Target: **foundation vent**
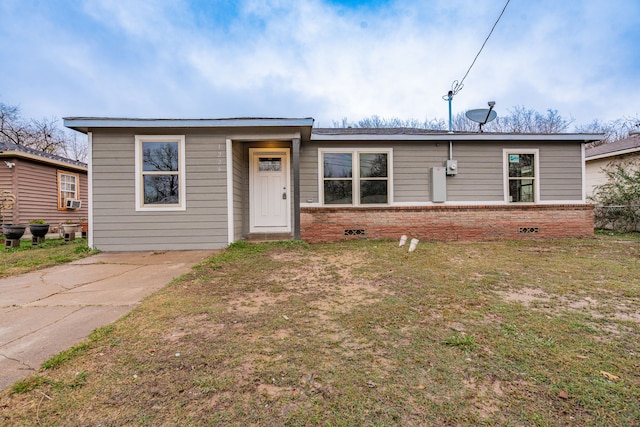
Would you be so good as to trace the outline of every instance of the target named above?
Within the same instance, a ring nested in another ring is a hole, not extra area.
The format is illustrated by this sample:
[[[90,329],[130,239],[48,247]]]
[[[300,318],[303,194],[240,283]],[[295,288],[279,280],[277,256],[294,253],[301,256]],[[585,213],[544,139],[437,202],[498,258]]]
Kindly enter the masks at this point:
[[[366,233],[364,229],[345,229],[344,232],[344,236],[366,236]]]
[[[539,228],[537,227],[519,227],[518,231],[520,232],[518,233],[527,234],[537,233],[539,232]]]

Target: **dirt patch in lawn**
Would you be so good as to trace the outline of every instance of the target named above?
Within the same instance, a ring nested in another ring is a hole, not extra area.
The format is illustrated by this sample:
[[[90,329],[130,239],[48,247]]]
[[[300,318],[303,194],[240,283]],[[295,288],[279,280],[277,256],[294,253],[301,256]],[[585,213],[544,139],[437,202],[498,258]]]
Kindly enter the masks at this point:
[[[0,422],[5,425],[416,425],[631,425],[639,418],[640,268],[633,243],[621,251],[618,242],[595,239],[545,242],[499,242],[459,244],[421,243],[413,254],[391,242],[361,241],[327,245],[280,244],[236,245],[202,265],[191,274],[159,292],[68,361],[51,370],[41,371],[15,389],[0,396]]]

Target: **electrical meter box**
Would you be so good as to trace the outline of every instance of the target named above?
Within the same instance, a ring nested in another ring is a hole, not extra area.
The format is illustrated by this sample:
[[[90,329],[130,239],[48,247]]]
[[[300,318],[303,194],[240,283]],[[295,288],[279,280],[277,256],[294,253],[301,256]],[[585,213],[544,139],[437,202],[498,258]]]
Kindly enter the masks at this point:
[[[446,202],[446,167],[442,166],[443,167],[433,167],[431,170],[431,196],[432,202],[439,203]]]
[[[458,170],[458,165],[457,160],[447,160],[446,163],[446,175],[448,176],[452,176],[457,174]]]

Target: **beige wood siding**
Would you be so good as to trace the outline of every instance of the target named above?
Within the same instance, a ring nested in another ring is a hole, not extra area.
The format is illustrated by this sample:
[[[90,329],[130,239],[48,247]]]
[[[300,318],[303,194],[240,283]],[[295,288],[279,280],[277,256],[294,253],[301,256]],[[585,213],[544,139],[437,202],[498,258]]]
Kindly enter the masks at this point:
[[[15,166],[12,168],[7,167],[2,163],[0,163],[0,191],[9,191],[16,196],[17,187],[14,183]],[[0,215],[4,215],[0,219],[0,224],[9,224],[13,223],[14,215],[14,208],[8,209],[0,213]],[[2,160],[15,163],[15,158],[3,158]]]
[[[94,245],[99,249],[107,251],[127,250],[210,249],[225,247],[228,241],[225,136],[199,131],[189,131],[177,129],[164,129],[157,134],[186,135],[185,149],[186,211],[135,211],[135,134],[151,134],[148,129],[123,131],[94,131],[92,155],[93,160],[94,224]]]
[[[11,161],[16,164],[11,170],[13,185],[12,191],[17,199],[13,212],[12,222],[26,224],[35,219],[43,219],[53,226],[66,222],[78,222],[82,219],[86,219],[88,215],[88,186],[86,172],[38,162],[20,158],[16,158]],[[82,203],[81,209],[71,210],[58,210],[58,170],[72,174],[77,174],[79,179],[79,191],[78,196]]]

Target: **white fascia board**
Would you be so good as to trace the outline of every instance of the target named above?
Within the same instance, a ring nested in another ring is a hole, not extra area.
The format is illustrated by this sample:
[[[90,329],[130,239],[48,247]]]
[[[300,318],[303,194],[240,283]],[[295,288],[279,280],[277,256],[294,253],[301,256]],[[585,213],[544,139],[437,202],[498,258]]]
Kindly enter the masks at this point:
[[[533,141],[546,142],[565,141],[588,142],[599,141],[603,139],[604,135],[598,134],[552,134],[548,135],[534,134],[454,134],[441,133],[435,134],[412,134],[408,135],[404,134],[341,134],[329,135],[312,133],[311,141],[511,141]]]
[[[85,132],[89,129],[94,128],[208,128],[231,127],[311,127],[313,124],[313,118],[294,118],[290,119],[284,118],[254,118],[214,119],[144,119],[122,118],[102,118],[80,117],[68,117],[63,119],[64,126],[78,131]]]
[[[640,147],[633,147],[633,148],[607,153],[602,154],[589,157],[585,157],[587,162],[589,161],[601,159],[612,157],[615,157],[627,154],[635,153],[636,152],[640,152]]]

